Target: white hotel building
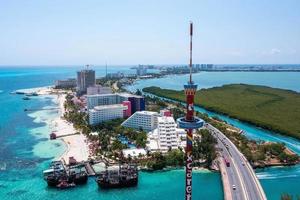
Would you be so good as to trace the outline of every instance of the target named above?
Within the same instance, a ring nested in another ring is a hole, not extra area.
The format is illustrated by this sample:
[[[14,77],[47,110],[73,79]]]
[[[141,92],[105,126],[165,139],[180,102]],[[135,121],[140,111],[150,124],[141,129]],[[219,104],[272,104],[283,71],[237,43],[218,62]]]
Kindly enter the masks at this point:
[[[157,117],[160,115],[156,112],[146,111],[137,111],[125,121],[121,124],[122,126],[137,129],[141,129],[145,131],[150,131],[156,128],[157,126]]]
[[[178,147],[184,148],[185,146],[185,130],[176,128],[178,127],[173,117],[167,116],[163,116],[161,117],[157,117],[158,124],[156,129],[149,133],[148,134],[148,141],[147,146],[150,151],[159,151],[165,153],[170,149],[178,149]]]
[[[92,109],[89,109],[89,124],[91,125],[95,125],[100,123],[104,121],[110,120],[118,118],[123,118],[124,113],[125,112],[123,111],[128,109],[128,107],[123,105],[124,104],[113,104],[111,105],[96,106]]]

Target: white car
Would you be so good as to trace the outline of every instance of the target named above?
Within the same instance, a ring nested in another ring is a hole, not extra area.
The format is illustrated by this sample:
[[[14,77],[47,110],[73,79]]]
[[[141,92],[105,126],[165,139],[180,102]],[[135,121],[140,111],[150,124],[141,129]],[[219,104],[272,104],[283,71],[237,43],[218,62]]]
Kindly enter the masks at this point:
[[[236,190],[236,185],[232,185],[232,189],[235,190]]]

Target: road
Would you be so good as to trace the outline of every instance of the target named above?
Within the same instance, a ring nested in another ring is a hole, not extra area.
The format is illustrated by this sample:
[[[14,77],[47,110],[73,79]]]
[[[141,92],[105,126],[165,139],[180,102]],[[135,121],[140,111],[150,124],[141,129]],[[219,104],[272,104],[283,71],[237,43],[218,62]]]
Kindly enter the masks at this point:
[[[224,158],[226,158],[230,163],[230,167],[225,166],[227,165],[222,165],[228,179],[230,189],[224,190],[224,192],[231,192],[232,199],[241,200],[265,200],[267,199],[263,190],[256,176],[254,171],[245,157],[240,152],[232,142],[221,132],[210,124],[205,124],[205,126],[216,138],[218,142],[217,147],[223,151],[220,151],[220,155],[223,158],[218,160],[225,163]],[[233,186],[233,185],[235,185],[235,190]]]

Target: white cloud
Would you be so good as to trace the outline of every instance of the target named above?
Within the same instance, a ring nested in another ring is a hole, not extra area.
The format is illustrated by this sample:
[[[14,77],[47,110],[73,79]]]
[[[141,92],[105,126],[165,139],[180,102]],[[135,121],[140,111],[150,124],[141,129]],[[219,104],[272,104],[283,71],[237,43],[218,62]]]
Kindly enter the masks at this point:
[[[272,50],[271,48],[270,54],[272,55],[281,53],[281,50],[277,49],[278,48],[273,48]]]
[[[271,50],[265,51],[262,52],[262,55],[270,55],[268,56],[276,55],[281,53],[281,50],[277,48],[272,48]]]

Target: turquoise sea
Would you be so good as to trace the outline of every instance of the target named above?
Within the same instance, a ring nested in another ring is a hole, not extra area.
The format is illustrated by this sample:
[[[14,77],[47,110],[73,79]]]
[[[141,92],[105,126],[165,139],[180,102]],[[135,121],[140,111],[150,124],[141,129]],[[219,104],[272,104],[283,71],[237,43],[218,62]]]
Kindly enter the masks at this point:
[[[23,112],[24,108],[39,108],[56,106],[55,100],[51,96],[45,97],[36,97],[29,101],[24,101],[21,96],[9,94],[17,89],[38,87],[52,85],[55,79],[75,77],[75,71],[81,67],[25,67],[0,67],[0,105],[1,109],[0,122],[0,166],[7,166],[0,170],[0,199],[88,199],[102,199],[106,200],[125,199],[183,199],[184,170],[154,173],[141,173],[139,186],[136,188],[106,191],[100,190],[92,177],[87,185],[70,190],[60,191],[48,188],[42,178],[42,170],[46,168],[51,160],[60,155],[65,150],[65,145],[60,141],[48,141],[48,135],[50,131],[49,122],[57,116],[56,111],[40,111],[29,113]],[[258,84],[300,91],[300,73],[286,73],[280,72],[276,73],[226,72],[212,72],[195,74],[195,82],[204,88],[230,83],[245,83]],[[300,166],[273,168],[256,172],[269,199],[279,199],[281,193],[287,192],[297,194],[300,183]],[[220,174],[206,171],[194,172],[193,181],[193,199],[222,199],[223,195]],[[243,129],[250,138],[284,142],[300,154],[300,141],[278,135],[223,116],[220,117]],[[152,85],[181,90],[187,76],[170,76],[165,78],[153,80],[143,80],[128,88],[132,90],[146,86]],[[135,73],[127,67],[114,66],[109,68],[108,72],[122,71],[128,73]],[[105,75],[105,67],[95,67],[97,76]]]

